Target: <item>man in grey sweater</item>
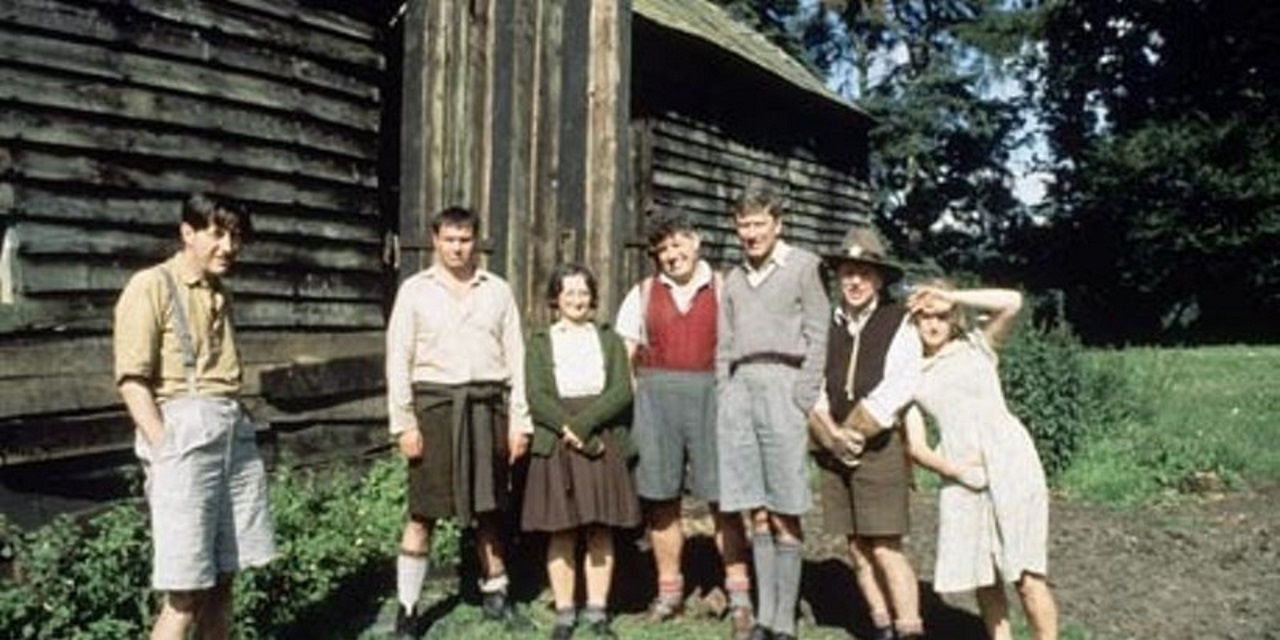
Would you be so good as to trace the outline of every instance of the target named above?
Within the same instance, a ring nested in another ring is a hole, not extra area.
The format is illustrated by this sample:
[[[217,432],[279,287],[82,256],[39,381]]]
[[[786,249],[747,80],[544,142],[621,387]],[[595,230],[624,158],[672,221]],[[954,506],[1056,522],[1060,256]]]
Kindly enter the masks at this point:
[[[758,640],[795,638],[795,612],[800,586],[802,534],[800,518],[813,504],[806,471],[807,441],[806,417],[818,399],[823,373],[830,305],[819,274],[820,260],[814,253],[782,242],[782,202],[767,192],[750,190],[734,205],[735,225],[747,259],[726,276],[719,314],[716,371],[719,399],[717,434],[719,442],[722,511],[750,511],[752,549],[757,585],[757,625],[751,637]]]

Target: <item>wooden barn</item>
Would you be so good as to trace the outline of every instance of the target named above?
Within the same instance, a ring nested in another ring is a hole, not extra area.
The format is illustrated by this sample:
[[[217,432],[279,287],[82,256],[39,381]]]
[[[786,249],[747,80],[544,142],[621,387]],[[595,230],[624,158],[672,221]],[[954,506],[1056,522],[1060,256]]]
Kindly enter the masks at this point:
[[[382,326],[398,280],[429,262],[426,227],[433,212],[448,204],[467,204],[482,212],[488,266],[511,280],[531,323],[539,320],[541,286],[554,263],[568,257],[588,262],[604,282],[601,309],[614,309],[629,283],[649,269],[642,246],[644,213],[653,203],[688,210],[708,233],[713,260],[736,260],[729,204],[749,181],[763,180],[789,197],[788,239],[817,248],[837,242],[847,225],[867,214],[866,115],[832,95],[802,66],[704,0],[432,0],[344,2],[328,0],[8,0],[0,10],[0,499],[37,492],[93,493],[99,481],[75,482],[85,469],[127,463],[132,430],[112,385],[109,332],[113,301],[131,271],[162,259],[175,248],[178,205],[189,192],[206,191],[237,199],[253,210],[256,236],[233,279],[249,406],[261,424],[264,443],[306,460],[371,451],[383,444]]]

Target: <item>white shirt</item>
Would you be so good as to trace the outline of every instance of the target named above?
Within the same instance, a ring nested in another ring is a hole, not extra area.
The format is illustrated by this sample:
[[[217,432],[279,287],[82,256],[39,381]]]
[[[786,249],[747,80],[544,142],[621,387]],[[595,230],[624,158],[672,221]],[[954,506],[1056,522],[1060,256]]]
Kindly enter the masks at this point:
[[[890,344],[885,360],[883,379],[861,401],[874,419],[883,427],[892,427],[900,410],[910,402],[922,377],[923,349],[915,327],[907,316],[903,319]],[[856,338],[874,310],[878,307],[878,300],[870,304],[855,316],[851,318],[845,311],[843,305],[836,306],[835,316],[844,321],[850,335]],[[824,380],[815,409],[830,412],[830,401]]]
[[[648,291],[646,296],[642,289],[649,279],[647,278],[630,290],[619,308],[615,321],[614,331],[625,339],[639,345],[647,345],[645,297],[652,295],[652,290]],[[714,271],[706,261],[699,260],[690,281],[684,284],[677,283],[665,274],[658,274],[657,281],[669,289],[679,313],[684,314],[689,311],[698,292],[704,287],[713,285],[715,277]]]
[[[418,428],[413,402],[412,384],[417,381],[451,385],[478,382],[507,382],[510,387],[510,428],[518,432],[531,433],[533,428],[526,400],[524,380],[524,345],[519,312],[509,285],[496,275],[478,268],[461,296],[455,296],[440,269],[434,266],[405,279],[399,290],[387,325],[386,370],[389,421],[392,435]]]
[[[576,323],[560,320],[550,327],[550,336],[557,393],[564,398],[596,396],[604,390],[606,382],[604,356],[596,326],[590,323]]]
[[[787,257],[790,253],[790,245],[779,239],[768,257],[760,267],[753,266],[748,259],[744,264],[746,279],[749,285],[754,288],[759,286],[776,269],[786,264]]]

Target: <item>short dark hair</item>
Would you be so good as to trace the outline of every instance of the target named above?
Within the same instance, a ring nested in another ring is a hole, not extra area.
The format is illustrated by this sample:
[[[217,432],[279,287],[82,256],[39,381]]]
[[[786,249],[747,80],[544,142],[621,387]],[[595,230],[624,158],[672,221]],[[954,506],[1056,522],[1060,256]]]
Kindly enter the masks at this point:
[[[473,233],[478,236],[480,232],[480,223],[479,216],[471,209],[460,206],[450,206],[438,212],[433,218],[431,224],[431,230],[433,234],[438,234],[443,226],[471,227]]]
[[[734,204],[733,211],[735,218],[743,216],[749,213],[763,210],[776,219],[782,217],[784,213],[784,200],[778,193],[764,186],[753,185],[747,187]]]
[[[547,300],[550,308],[557,309],[559,296],[564,290],[564,282],[567,278],[579,275],[583,276],[591,297],[590,308],[595,309],[598,301],[597,284],[595,277],[588,268],[580,263],[572,262],[558,264],[552,271],[547,288]]]
[[[664,209],[656,209],[651,215],[649,229],[647,236],[648,245],[650,253],[655,252],[658,246],[668,238],[679,233],[697,235],[697,230],[690,218],[682,213]]]
[[[197,232],[212,227],[223,230],[239,241],[248,241],[252,235],[252,226],[248,210],[242,205],[203,193],[194,193],[183,203],[181,215],[182,222],[190,226]]]

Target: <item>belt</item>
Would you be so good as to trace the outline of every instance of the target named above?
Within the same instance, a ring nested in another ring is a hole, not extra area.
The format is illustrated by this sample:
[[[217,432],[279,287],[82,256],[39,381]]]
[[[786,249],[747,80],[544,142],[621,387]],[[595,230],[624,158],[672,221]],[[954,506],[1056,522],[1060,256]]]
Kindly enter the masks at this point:
[[[741,366],[749,364],[779,364],[794,368],[800,368],[804,361],[804,356],[789,354],[778,352],[758,352],[743,356],[732,361],[729,367],[731,376]]]

